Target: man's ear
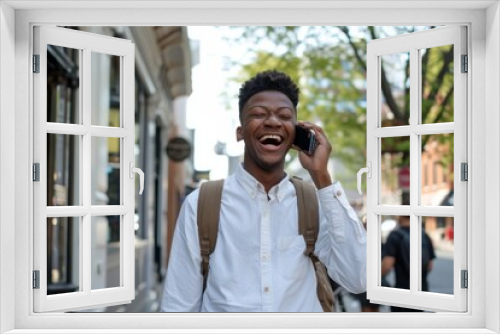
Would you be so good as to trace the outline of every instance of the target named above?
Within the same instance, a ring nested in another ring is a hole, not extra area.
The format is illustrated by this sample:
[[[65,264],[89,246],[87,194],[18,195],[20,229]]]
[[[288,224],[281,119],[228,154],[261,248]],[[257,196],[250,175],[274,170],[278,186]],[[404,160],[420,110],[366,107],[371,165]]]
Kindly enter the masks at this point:
[[[236,130],[236,137],[237,141],[239,141],[243,140],[243,130],[242,126],[238,126]]]

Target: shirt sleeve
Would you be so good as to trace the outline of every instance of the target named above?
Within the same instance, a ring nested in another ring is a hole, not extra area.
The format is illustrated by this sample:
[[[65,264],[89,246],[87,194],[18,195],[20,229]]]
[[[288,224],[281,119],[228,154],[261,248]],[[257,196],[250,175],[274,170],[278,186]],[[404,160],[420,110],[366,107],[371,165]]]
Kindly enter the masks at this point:
[[[167,271],[164,282],[162,300],[160,308],[160,312],[198,312],[201,310],[203,287],[203,277],[201,273],[201,258],[196,217],[198,191],[195,191],[187,197],[183,204],[177,221],[172,243]]]
[[[340,182],[337,181],[330,186],[318,190],[318,194],[320,206],[320,226],[318,238],[315,247],[315,253],[321,261],[327,268],[330,277],[336,282],[352,293],[361,293],[366,291],[366,232],[353,209],[349,203]]]

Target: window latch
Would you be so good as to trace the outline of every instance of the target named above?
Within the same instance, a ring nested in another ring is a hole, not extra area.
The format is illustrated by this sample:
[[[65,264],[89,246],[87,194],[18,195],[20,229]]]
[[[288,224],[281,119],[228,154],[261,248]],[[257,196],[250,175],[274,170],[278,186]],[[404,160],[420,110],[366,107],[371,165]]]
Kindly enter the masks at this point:
[[[369,178],[370,179],[372,175],[371,170],[371,162],[367,162],[367,167],[363,168],[360,169],[357,173],[357,187],[359,194],[362,194],[361,187],[361,177],[363,173],[367,173],[367,178]]]
[[[129,177],[132,179],[134,179],[134,175],[135,173],[139,174],[140,182],[140,189],[139,194],[142,195],[144,187],[144,174],[143,172],[140,168],[134,167],[134,162],[132,161],[130,162],[129,163]]]

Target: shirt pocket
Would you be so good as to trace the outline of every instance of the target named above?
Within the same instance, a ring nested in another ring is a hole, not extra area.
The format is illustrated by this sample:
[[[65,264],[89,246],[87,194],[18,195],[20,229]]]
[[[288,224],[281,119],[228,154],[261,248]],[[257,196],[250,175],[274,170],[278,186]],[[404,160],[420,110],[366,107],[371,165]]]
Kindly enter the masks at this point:
[[[307,270],[307,261],[308,259],[304,254],[306,247],[305,241],[302,235],[291,237],[286,237],[278,238],[277,248],[278,252],[278,261],[279,275],[284,279],[293,281],[304,278]]]

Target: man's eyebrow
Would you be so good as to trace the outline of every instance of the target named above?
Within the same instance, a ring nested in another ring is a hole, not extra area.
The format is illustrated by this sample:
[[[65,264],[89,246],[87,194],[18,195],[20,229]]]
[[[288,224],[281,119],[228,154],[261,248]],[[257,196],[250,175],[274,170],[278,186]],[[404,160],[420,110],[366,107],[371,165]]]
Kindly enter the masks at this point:
[[[269,106],[262,105],[258,104],[254,105],[252,105],[248,107],[248,110],[259,107],[264,109],[268,111],[269,110]],[[292,106],[279,106],[277,109],[277,110],[288,109],[292,111],[294,111],[294,107]]]

